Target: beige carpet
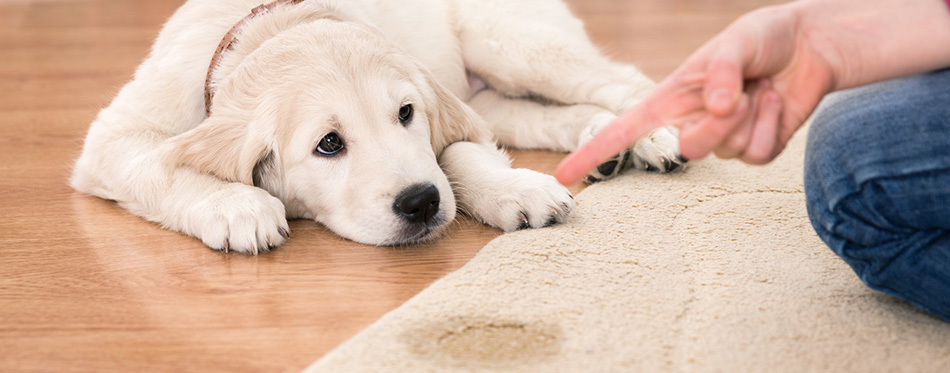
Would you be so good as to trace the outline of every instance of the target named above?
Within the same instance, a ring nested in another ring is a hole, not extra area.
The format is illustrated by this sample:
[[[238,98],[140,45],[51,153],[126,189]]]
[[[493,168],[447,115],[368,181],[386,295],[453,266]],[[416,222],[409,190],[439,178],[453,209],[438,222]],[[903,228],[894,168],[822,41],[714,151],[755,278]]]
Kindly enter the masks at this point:
[[[806,216],[802,183],[803,133],[799,134],[781,158],[765,168],[711,158],[691,163],[685,172],[665,176],[632,171],[615,180],[590,187],[578,196],[578,207],[570,224],[504,235],[488,244],[470,263],[435,284],[311,366],[311,372],[429,372],[478,371],[571,372],[627,371],[851,372],[950,372],[950,325],[895,299],[865,288],[849,269],[815,235]]]

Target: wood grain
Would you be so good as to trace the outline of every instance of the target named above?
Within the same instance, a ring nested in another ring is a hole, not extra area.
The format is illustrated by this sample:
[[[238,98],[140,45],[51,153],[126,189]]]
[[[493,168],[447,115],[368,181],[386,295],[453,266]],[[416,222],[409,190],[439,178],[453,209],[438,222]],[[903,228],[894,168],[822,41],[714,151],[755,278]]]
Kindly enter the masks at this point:
[[[163,230],[124,211],[115,204],[74,192],[66,185],[72,161],[78,155],[87,126],[132,75],[161,26],[183,1],[161,0],[8,0],[0,2],[0,269],[0,371],[298,371],[443,276],[465,264],[485,244],[501,232],[460,217],[444,237],[428,244],[400,248],[370,247],[343,240],[313,222],[292,221],[293,237],[286,246],[262,256],[228,255],[207,250],[198,240]],[[615,58],[636,64],[657,80],[670,72],[688,53],[743,12],[770,1],[738,0],[571,0],[570,5],[587,23],[592,38]],[[552,173],[563,154],[513,151],[516,166]]]

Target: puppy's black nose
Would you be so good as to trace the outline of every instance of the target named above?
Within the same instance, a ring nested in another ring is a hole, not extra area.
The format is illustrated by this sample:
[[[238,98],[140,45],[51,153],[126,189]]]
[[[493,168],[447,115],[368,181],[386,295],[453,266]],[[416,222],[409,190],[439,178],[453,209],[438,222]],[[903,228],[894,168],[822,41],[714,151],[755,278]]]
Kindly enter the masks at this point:
[[[438,189],[433,184],[418,184],[408,188],[400,193],[395,199],[393,207],[396,214],[408,221],[414,223],[425,223],[439,212],[440,196]]]

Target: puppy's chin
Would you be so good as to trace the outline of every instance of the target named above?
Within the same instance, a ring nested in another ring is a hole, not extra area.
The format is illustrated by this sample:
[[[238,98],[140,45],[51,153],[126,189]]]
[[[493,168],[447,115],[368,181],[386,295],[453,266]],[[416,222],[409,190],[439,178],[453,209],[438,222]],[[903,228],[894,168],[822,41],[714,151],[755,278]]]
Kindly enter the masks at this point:
[[[341,226],[331,226],[325,221],[315,220],[323,224],[342,237],[362,244],[378,246],[404,246],[431,241],[440,237],[445,233],[450,222],[455,218],[455,214],[441,211],[424,223],[408,223],[394,217],[388,223],[360,223],[355,225]],[[381,229],[380,225],[387,225],[386,229]]]
[[[445,231],[449,220],[444,213],[440,212],[429,222],[423,224],[413,223],[406,224],[402,227],[401,231],[394,235],[390,243],[382,244],[388,246],[397,246],[408,245],[430,241],[440,237]]]

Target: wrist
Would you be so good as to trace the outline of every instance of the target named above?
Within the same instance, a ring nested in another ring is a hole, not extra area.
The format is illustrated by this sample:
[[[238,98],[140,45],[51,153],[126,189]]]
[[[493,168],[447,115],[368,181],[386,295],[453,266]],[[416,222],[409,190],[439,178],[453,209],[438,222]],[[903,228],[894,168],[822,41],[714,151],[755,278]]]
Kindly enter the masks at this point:
[[[936,47],[950,45],[950,0],[916,0],[912,1],[890,0],[805,0],[792,3],[798,10],[798,22],[799,43],[825,58],[831,70],[832,78],[831,90],[845,89],[904,76],[950,67],[950,48]]]

